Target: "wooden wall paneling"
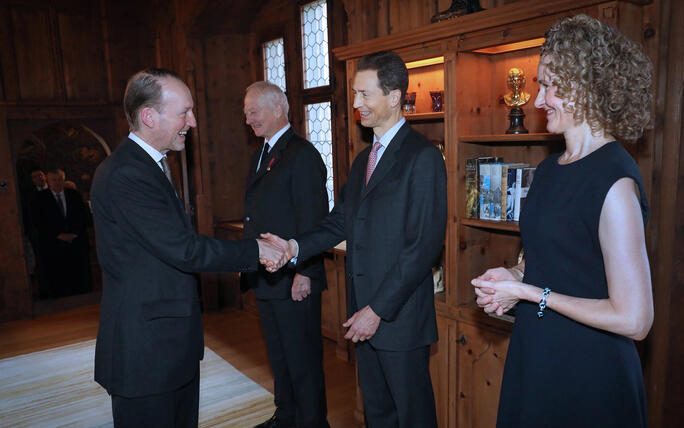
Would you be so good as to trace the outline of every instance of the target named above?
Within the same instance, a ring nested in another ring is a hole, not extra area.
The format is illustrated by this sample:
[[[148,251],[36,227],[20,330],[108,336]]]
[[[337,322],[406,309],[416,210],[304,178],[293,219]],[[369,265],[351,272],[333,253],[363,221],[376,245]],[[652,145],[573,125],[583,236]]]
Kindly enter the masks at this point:
[[[437,13],[436,3],[435,0],[388,0],[389,5],[388,9],[389,34],[406,31],[417,27],[429,24],[431,17]]]
[[[344,60],[359,56],[363,52],[393,49],[399,47],[418,46],[424,43],[439,40],[443,40],[470,32],[528,21],[531,16],[541,16],[576,11],[583,7],[588,7],[599,3],[603,0],[575,0],[571,2],[564,0],[548,0],[544,2],[525,1],[518,4],[506,4],[495,9],[467,15],[430,25],[425,25],[402,32],[370,40],[365,40],[354,43],[350,39],[351,44],[335,50],[339,58]]]
[[[640,42],[644,48],[646,54],[650,59],[654,66],[654,83],[652,87],[652,91],[656,100],[656,89],[660,68],[659,63],[660,51],[658,47],[661,34],[660,30],[661,26],[660,16],[661,2],[657,1],[642,8],[641,19],[642,19],[639,34],[639,39],[635,39]],[[650,128],[634,147],[636,148],[635,158],[642,173],[645,189],[650,201],[653,197],[653,184],[654,168],[656,152],[655,130]],[[654,101],[651,111],[654,125],[656,122],[656,106]],[[652,250],[649,254],[653,254]]]
[[[392,31],[390,13],[390,5],[392,0],[377,0],[377,15],[376,19],[377,37],[382,36],[389,35]]]
[[[18,79],[16,67],[16,60],[14,52],[14,45],[12,31],[10,7],[6,2],[0,5],[0,101],[8,101],[18,99]]]
[[[207,165],[211,185],[214,217],[224,219],[242,219],[244,211],[243,207],[249,159],[253,151],[258,148],[258,143],[252,135],[252,131],[245,123],[243,109],[244,89],[254,81],[251,75],[252,70],[245,59],[245,46],[249,46],[249,36],[244,34],[235,34],[210,37],[205,40],[204,47],[205,51],[203,69],[206,85],[202,95],[206,107],[202,115],[203,123],[201,127],[206,130],[203,142],[206,151]]]
[[[351,161],[348,157],[347,144],[348,139],[347,116],[347,82],[345,74],[346,68],[345,62],[335,57],[331,49],[329,53],[333,79],[334,93],[332,103],[332,113],[334,120],[333,140],[334,160],[333,172],[335,179],[335,197],[337,198],[347,177]],[[332,1],[333,7],[331,14],[334,18],[330,27],[330,37],[331,47],[342,46],[347,43],[346,30],[348,18],[341,0]]]
[[[681,404],[684,400],[684,372],[680,363],[684,357],[684,343],[679,327],[684,321],[680,305],[684,303],[683,289],[682,244],[684,222],[682,216],[684,172],[683,124],[684,90],[684,29],[681,24],[684,20],[684,5],[681,1],[663,0],[661,4],[659,32],[659,63],[656,93],[656,116],[654,138],[656,148],[654,165],[653,192],[651,201],[652,215],[648,228],[653,248],[651,262],[654,291],[654,324],[646,341],[648,358],[646,362],[645,378],[649,408],[649,425],[654,426],[673,426],[684,417],[684,410]]]
[[[386,14],[380,14],[380,10],[386,10],[386,5],[388,0],[340,0],[344,2],[348,18],[348,24],[347,28],[348,42],[352,44],[377,37],[389,34],[387,20],[381,21],[381,16],[386,16]]]
[[[322,293],[321,300],[321,311],[322,315],[321,320],[321,328],[323,336],[331,339],[337,342],[339,338],[338,335],[340,330],[339,326],[346,321],[346,311],[341,313],[338,301],[339,290],[340,286],[344,288],[344,283],[340,284],[338,280],[338,266],[336,266],[335,255],[333,252],[326,252],[324,256],[324,261],[328,288]]]
[[[197,233],[211,237],[215,237],[215,224],[211,200],[212,190],[210,182],[210,172],[205,154],[207,145],[203,144],[206,126],[200,123],[198,118],[202,117],[206,108],[205,98],[200,95],[204,92],[205,83],[202,69],[198,72],[195,68],[195,64],[203,65],[203,51],[201,43],[195,39],[186,40],[188,48],[184,71],[185,79],[194,99],[194,114],[198,123],[196,128],[191,131],[190,138],[184,149],[180,154],[183,176],[184,201],[187,212],[192,213]],[[220,273],[201,273],[200,279],[203,309],[207,311],[220,309]],[[237,301],[237,296],[226,296],[234,305]]]
[[[57,22],[67,101],[77,101],[107,100],[108,96],[107,74],[105,70],[105,60],[99,9],[95,7],[90,9],[73,11],[57,10]]]
[[[240,309],[241,304],[240,299],[240,273],[230,273],[226,272],[217,274],[217,300],[215,304],[218,309],[231,308]],[[231,239],[233,240],[242,238],[242,230],[218,226],[217,225],[214,235],[216,239]],[[202,281],[203,287],[205,282],[205,278],[203,276]]]
[[[32,300],[29,277],[24,256],[23,234],[19,209],[18,190],[13,158],[7,130],[7,117],[5,108],[0,105],[0,161],[0,203],[3,208],[0,212],[0,234],[3,238],[3,243],[0,247],[0,317],[2,321],[27,317],[31,315],[32,308],[31,304]]]
[[[104,50],[109,53],[105,62],[108,75],[110,75],[109,101],[121,106],[127,81],[134,73],[145,68],[156,66],[155,55],[154,31],[149,22],[140,11],[140,4],[125,2],[118,2],[111,0],[102,0],[103,26],[106,26],[106,31],[103,30],[103,38]]]
[[[490,117],[495,101],[492,89],[489,84],[481,85],[477,84],[483,76],[487,76],[490,72],[490,65],[487,56],[465,53],[459,53],[456,59],[456,75],[454,87],[451,91],[457,102],[457,135],[484,134],[492,134]]]
[[[16,61],[20,98],[25,100],[40,99],[57,99],[61,97],[58,79],[58,62],[53,50],[53,35],[51,31],[50,14],[48,8],[30,7],[24,7],[13,5],[11,10],[14,50]]]

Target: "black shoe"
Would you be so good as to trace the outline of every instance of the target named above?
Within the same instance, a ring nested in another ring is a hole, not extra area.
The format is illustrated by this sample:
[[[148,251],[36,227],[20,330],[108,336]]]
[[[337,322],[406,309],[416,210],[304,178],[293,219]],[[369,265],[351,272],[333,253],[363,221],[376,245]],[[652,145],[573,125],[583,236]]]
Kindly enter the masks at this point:
[[[295,422],[291,420],[286,420],[277,418],[275,413],[270,419],[260,424],[255,426],[254,428],[296,428]]]

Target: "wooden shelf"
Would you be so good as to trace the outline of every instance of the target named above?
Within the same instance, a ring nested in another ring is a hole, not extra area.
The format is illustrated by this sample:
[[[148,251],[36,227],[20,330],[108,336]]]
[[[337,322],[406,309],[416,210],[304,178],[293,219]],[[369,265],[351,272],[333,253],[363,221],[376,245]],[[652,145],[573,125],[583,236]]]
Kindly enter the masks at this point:
[[[434,112],[422,113],[408,114],[403,116],[409,121],[412,122],[417,121],[440,120],[444,120],[444,111],[440,112]]]
[[[506,231],[519,232],[519,222],[503,221],[496,221],[464,218],[460,221],[462,225],[475,227],[489,229]]]
[[[563,137],[561,134],[541,133],[530,133],[528,134],[501,134],[479,135],[468,135],[459,137],[459,141],[462,143],[514,143],[518,144],[522,142],[551,142],[562,141]]]

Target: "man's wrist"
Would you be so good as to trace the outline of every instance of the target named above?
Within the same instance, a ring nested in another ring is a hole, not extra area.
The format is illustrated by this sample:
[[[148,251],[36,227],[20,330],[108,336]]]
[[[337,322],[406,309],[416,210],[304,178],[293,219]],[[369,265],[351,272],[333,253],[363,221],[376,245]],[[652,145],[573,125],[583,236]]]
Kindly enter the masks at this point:
[[[289,246],[294,247],[294,254],[292,258],[288,261],[294,265],[296,265],[298,259],[299,253],[299,247],[297,241],[293,239],[291,239],[287,242]]]
[[[522,280],[524,277],[524,273],[521,269],[516,266],[508,268],[513,274],[517,279],[518,281],[522,282]]]

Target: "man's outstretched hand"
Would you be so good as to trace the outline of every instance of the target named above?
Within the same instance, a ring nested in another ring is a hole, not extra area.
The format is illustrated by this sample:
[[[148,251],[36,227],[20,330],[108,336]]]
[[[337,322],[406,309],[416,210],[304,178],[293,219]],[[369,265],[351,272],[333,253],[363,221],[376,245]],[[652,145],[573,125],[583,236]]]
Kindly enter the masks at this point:
[[[271,241],[264,239],[257,239],[259,250],[259,262],[264,265],[267,271],[272,272],[276,271],[290,260],[290,259],[287,255],[286,247],[279,246]]]
[[[274,234],[268,233],[260,235],[262,239],[257,239],[260,246],[260,261],[266,268],[270,272],[275,272],[283,266],[290,260],[298,254],[298,247],[296,241],[292,240],[287,241]],[[262,254],[262,244],[266,251]]]

